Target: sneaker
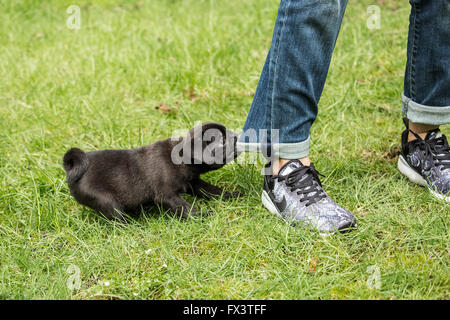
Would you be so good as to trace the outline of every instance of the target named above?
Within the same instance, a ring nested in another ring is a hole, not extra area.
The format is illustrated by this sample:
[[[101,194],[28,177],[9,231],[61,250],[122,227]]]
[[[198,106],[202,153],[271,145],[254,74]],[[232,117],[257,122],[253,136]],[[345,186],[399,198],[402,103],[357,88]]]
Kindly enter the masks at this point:
[[[320,173],[315,169],[313,163],[309,166],[305,166],[298,160],[291,160],[280,169],[279,174],[275,176],[265,175],[264,184],[262,195],[262,202],[269,211],[279,216],[286,221],[295,226],[305,226],[317,229],[323,233],[332,233],[356,226],[356,219],[352,214],[335,203],[325,192],[322,187],[319,177]]]
[[[408,119],[403,118],[406,128],[402,134],[402,150],[398,160],[398,169],[413,182],[423,186],[427,186],[430,192],[437,198],[450,202],[450,148],[446,136],[437,129],[429,131],[424,139],[409,129],[408,123]],[[409,142],[408,141],[408,133],[411,132],[417,139]]]

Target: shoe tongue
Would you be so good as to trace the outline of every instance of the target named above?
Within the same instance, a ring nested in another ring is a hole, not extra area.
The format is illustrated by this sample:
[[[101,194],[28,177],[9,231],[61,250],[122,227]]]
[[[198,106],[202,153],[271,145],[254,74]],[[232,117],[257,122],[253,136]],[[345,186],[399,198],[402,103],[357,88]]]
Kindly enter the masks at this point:
[[[299,160],[293,159],[295,160],[291,160],[282,167],[279,171],[278,175],[282,176],[286,175],[290,173],[295,169],[303,166],[303,165]]]
[[[439,129],[436,129],[429,131],[426,136],[425,139],[425,140],[429,140],[439,138],[443,135],[442,134]]]

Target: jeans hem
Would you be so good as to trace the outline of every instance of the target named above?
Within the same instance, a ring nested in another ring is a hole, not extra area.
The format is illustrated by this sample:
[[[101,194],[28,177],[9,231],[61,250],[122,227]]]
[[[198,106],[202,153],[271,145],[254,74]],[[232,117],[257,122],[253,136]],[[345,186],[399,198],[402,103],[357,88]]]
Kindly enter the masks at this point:
[[[420,104],[405,96],[405,94],[402,94],[402,111],[405,116],[411,121],[416,123],[420,123],[432,125],[442,125],[450,123],[450,106],[428,106]]]
[[[306,157],[309,155],[310,137],[305,140],[297,143],[282,143],[274,144],[274,156],[279,158],[286,159],[298,159]],[[260,143],[249,143],[237,142],[236,147],[238,152],[247,152],[262,153],[262,148]]]
[[[309,136],[305,141],[303,141],[295,143],[280,143],[276,145],[275,146],[275,155],[283,159],[298,159],[306,157],[309,155],[310,140]]]

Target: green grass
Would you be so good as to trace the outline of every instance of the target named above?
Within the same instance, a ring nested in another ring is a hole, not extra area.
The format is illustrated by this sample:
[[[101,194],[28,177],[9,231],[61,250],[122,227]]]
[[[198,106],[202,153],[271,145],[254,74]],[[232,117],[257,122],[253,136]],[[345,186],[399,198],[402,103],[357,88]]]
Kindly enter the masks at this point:
[[[126,227],[103,221],[92,211],[76,203],[70,196],[61,163],[63,153],[73,145],[87,150],[137,147],[170,136],[174,130],[192,127],[196,121],[218,121],[233,129],[242,128],[270,42],[278,1],[248,0],[188,0],[34,1],[0,0],[0,298],[11,299],[391,299],[449,299],[449,205],[433,199],[424,188],[411,184],[395,168],[402,127],[400,105],[405,61],[409,6],[406,1],[350,1],[338,41],[316,122],[313,127],[311,157],[318,169],[327,176],[322,182],[328,193],[357,216],[359,228],[353,232],[324,238],[312,231],[294,229],[265,210],[260,203],[261,165],[235,163],[207,175],[206,179],[227,189],[245,193],[244,199],[226,202],[195,200],[195,205],[213,211],[216,215],[186,223],[155,208]],[[381,7],[381,30],[369,30],[366,26],[366,7],[374,3]],[[81,7],[81,30],[71,30],[66,27],[67,7],[75,3]],[[81,288],[71,291],[67,285],[71,264],[80,268]],[[376,265],[380,271],[382,287],[370,289],[368,267]],[[171,109],[169,113],[155,107],[162,104]]]

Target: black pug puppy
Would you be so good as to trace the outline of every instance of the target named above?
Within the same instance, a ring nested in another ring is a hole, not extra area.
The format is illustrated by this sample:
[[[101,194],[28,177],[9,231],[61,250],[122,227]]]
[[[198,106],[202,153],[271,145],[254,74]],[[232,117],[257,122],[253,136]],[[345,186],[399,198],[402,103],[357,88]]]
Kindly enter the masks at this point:
[[[239,193],[229,193],[200,179],[200,175],[209,171],[219,169],[239,155],[236,150],[237,134],[218,123],[205,123],[191,129],[186,137],[170,138],[139,148],[126,150],[108,150],[85,152],[76,148],[71,149],[63,156],[63,163],[71,195],[80,203],[100,212],[103,216],[111,220],[116,219],[122,222],[126,222],[123,213],[134,213],[150,205],[159,204],[164,208],[181,215],[185,219],[189,218],[188,212],[196,213],[191,204],[182,198],[181,194],[186,193],[205,198],[223,195],[224,198],[231,198],[239,195]]]

